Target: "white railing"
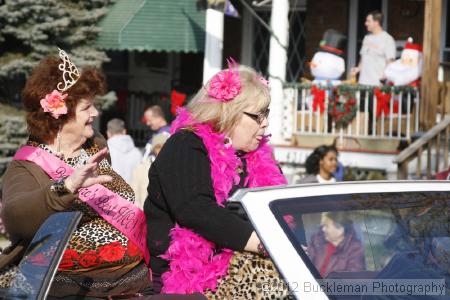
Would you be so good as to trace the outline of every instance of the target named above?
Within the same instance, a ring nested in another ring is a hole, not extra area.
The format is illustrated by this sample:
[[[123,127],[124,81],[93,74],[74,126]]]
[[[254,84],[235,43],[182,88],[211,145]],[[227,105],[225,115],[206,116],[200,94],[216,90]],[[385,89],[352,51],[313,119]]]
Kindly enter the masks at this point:
[[[291,84],[284,87],[285,104],[284,109],[284,127],[286,137],[299,134],[322,135],[331,135],[335,136],[395,139],[399,140],[410,139],[411,134],[419,130],[419,117],[420,95],[417,88],[407,86],[401,87],[394,87],[386,86],[377,88],[373,87],[357,85],[322,86],[309,84]]]

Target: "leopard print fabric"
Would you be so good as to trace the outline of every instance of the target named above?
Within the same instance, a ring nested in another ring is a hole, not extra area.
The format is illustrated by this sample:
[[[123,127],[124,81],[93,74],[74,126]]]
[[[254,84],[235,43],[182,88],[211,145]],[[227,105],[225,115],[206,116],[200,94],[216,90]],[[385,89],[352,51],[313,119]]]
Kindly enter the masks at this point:
[[[16,266],[10,266],[3,270],[0,276],[0,287],[3,289],[14,289],[17,294],[18,298],[20,298],[20,295],[28,295],[32,293],[34,288],[30,285],[27,281],[25,276],[19,272],[19,268]]]
[[[80,254],[90,251],[96,251],[101,247],[119,241],[121,245],[126,248],[128,244],[128,239],[118,230],[106,221],[91,207],[77,198],[68,209],[68,211],[81,211],[83,216],[78,226],[71,239],[67,248],[75,251]],[[135,202],[133,189],[125,182],[125,180],[114,171],[106,158],[99,163],[96,171],[98,175],[109,175],[114,179],[110,182],[103,185],[130,202]],[[64,161],[69,165],[74,168],[80,167],[88,162],[89,158],[100,150],[98,146],[93,143],[87,142],[77,157],[64,158]],[[102,260],[100,265],[96,264],[92,268],[99,269],[102,263],[108,268],[117,265],[132,264],[143,258],[140,256],[131,257],[125,254],[123,258],[113,263]],[[30,145],[39,147],[53,154],[56,154],[46,145],[29,142]],[[74,270],[79,269],[86,270],[86,267],[75,264],[69,268],[64,268],[64,271]]]
[[[249,252],[235,252],[229,265],[228,274],[219,281],[216,292],[208,291],[204,295],[211,300],[222,300],[251,299],[258,300],[281,299],[285,300],[294,299],[289,293],[287,288],[284,283],[271,260]]]
[[[80,291],[87,296],[94,295],[103,297],[115,293],[119,294],[131,291],[136,292],[148,287],[150,283],[148,277],[148,269],[145,265],[141,251],[119,231],[107,222],[92,208],[77,198],[67,210],[83,212],[83,216],[71,238],[60,264],[49,294],[61,296],[75,294]],[[134,204],[134,193],[130,186],[112,169],[108,160],[104,159],[99,164],[96,171],[99,175],[110,175],[113,179],[104,186]],[[0,271],[0,288],[11,288],[27,295],[31,293],[32,288],[25,278],[20,272],[17,266],[11,266]],[[83,147],[79,156],[63,160],[75,169],[86,164],[90,157],[99,151],[98,146],[89,141]],[[39,147],[52,153],[48,146],[30,141],[28,145]],[[98,276],[93,277],[91,270]]]

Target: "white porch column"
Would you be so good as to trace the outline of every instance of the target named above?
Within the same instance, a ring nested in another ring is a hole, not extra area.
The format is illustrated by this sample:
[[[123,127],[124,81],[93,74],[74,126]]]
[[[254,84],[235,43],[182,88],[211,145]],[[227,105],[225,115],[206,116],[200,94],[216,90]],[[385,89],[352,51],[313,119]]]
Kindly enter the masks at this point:
[[[277,144],[283,144],[287,142],[283,137],[283,84],[286,74],[287,52],[289,32],[288,16],[289,8],[289,0],[272,0],[271,21],[270,27],[271,26],[273,33],[277,38],[277,39],[271,36],[270,42],[269,65],[268,67],[269,79],[271,90],[271,103],[270,107],[271,111],[269,121],[269,131],[272,135],[271,142]]]
[[[224,27],[224,14],[215,9],[208,8],[206,11],[206,21],[205,52],[204,57],[203,80],[203,85],[216,73],[221,70],[222,66],[223,35]]]

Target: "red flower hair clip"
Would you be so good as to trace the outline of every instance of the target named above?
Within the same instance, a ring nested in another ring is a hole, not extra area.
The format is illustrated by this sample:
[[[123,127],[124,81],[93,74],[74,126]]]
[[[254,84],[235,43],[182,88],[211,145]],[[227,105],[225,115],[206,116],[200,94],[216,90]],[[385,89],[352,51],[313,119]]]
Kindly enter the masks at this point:
[[[234,98],[240,93],[241,88],[240,75],[239,77],[238,65],[232,58],[228,60],[228,69],[220,71],[210,80],[209,87],[207,91],[209,96],[221,102],[228,102]]]

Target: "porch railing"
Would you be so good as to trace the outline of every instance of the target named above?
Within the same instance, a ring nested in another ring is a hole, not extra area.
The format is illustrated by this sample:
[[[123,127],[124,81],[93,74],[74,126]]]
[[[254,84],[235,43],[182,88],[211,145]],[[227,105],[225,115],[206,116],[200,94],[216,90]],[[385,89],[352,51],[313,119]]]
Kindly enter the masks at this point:
[[[450,121],[450,115],[447,115],[444,119],[405,149],[396,157],[394,161],[398,166],[398,171],[397,175],[398,179],[407,179],[409,172],[409,163],[416,158],[417,163],[413,172],[413,173],[417,179],[426,178],[431,178],[432,175],[441,171],[448,169],[449,165],[449,143]],[[422,163],[425,159],[425,164]]]
[[[336,86],[326,86],[301,83],[303,84],[289,84],[284,87],[285,106],[284,111],[284,131],[286,139],[294,135],[331,135],[355,138],[359,137],[395,139],[399,140],[410,139],[412,133],[418,131],[419,125],[420,94],[417,88],[409,87],[391,87],[387,86],[378,88],[366,86],[343,84]]]

